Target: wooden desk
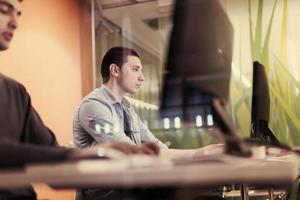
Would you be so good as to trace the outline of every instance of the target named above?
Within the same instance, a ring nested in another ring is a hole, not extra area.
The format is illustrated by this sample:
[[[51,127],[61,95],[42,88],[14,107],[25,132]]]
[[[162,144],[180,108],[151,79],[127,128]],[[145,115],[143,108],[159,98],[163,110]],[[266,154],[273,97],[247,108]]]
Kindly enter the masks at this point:
[[[168,159],[153,158],[146,156],[134,156],[119,160],[88,160],[76,162],[70,162],[55,164],[28,166],[25,171],[0,171],[0,188],[6,188],[21,187],[29,185],[33,183],[37,184],[41,183],[63,188],[92,186],[111,187],[122,187],[124,188],[149,186],[154,187],[187,187],[194,186],[203,188],[233,184],[243,184],[267,187],[286,188],[292,186],[298,176],[298,158],[292,154],[284,157],[260,160],[241,158],[222,155],[214,157],[208,157],[197,161],[199,162],[182,165],[174,165],[172,161]]]

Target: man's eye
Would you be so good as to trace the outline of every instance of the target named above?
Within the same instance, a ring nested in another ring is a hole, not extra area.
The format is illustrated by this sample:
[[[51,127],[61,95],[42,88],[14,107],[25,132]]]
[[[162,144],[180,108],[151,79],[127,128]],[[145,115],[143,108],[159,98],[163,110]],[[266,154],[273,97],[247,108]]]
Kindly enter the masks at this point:
[[[138,70],[138,68],[133,68],[133,70],[137,72]]]
[[[8,14],[10,11],[10,10],[9,6],[5,5],[0,5],[0,12],[4,14]]]
[[[0,8],[0,12],[3,14],[8,14],[10,12],[8,10]]]

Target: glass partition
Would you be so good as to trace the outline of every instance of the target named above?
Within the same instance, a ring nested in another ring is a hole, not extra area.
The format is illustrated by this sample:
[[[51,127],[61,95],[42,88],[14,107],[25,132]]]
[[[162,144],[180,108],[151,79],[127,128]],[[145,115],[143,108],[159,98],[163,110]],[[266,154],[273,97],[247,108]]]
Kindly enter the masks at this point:
[[[263,63],[266,67],[270,83],[271,111],[270,123],[271,127],[280,140],[291,145],[300,145],[300,140],[299,134],[300,130],[300,110],[297,103],[299,98],[299,72],[297,56],[299,52],[297,45],[300,39],[296,36],[299,31],[296,20],[299,14],[295,11],[300,5],[298,1],[272,1],[246,0],[239,1],[219,0],[228,15],[234,29],[234,38],[231,76],[229,112],[241,136],[250,137],[251,96],[252,84],[252,61],[257,60]],[[145,81],[138,94],[129,97],[136,111],[152,132],[169,144],[173,147],[189,147],[200,146],[214,141],[212,134],[205,134],[209,131],[210,121],[210,109],[201,105],[194,118],[194,129],[186,131],[183,127],[182,119],[178,116],[162,119],[159,113],[159,107],[162,89],[165,62],[171,28],[173,23],[172,19],[174,0],[94,0],[95,35],[96,75],[96,88],[102,84],[99,68],[103,54],[111,47],[119,45],[131,47],[139,52],[144,69]],[[194,24],[197,26],[197,19]],[[189,139],[183,138],[188,136]]]

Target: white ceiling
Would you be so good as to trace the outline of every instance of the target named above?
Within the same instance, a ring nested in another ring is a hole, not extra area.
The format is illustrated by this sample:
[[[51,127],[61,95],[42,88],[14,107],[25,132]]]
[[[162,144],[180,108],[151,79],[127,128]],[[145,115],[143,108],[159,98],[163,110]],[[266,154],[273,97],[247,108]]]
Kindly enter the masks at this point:
[[[161,56],[164,51],[165,45],[167,41],[168,36],[171,25],[171,17],[174,0],[96,0],[97,6],[101,13],[100,15],[103,16],[122,29],[122,33],[126,38],[131,39],[140,46],[143,47],[157,56]],[[158,25],[159,29],[155,29],[144,22],[151,20],[155,23],[158,18],[159,20]]]

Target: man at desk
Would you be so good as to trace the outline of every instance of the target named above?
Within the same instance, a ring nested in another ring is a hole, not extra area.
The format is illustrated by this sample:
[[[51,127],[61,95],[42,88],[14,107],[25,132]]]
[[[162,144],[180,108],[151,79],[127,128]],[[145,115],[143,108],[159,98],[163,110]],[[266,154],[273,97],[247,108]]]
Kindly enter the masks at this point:
[[[109,50],[104,57],[102,62],[101,71],[103,81],[103,85],[95,90],[83,99],[77,112],[74,119],[74,124],[73,128],[74,132],[74,142],[76,146],[80,148],[88,146],[94,143],[99,143],[107,141],[122,141],[134,144],[141,144],[141,142],[150,141],[155,143],[161,148],[165,149],[168,147],[157,139],[153,135],[143,123],[135,112],[133,108],[124,96],[126,93],[135,94],[144,81],[144,76],[142,72],[142,65],[140,61],[139,56],[133,49],[122,47],[114,47]]]
[[[96,152],[97,147],[85,149],[81,151],[73,149],[69,149],[57,146],[57,142],[55,136],[44,124],[38,114],[31,105],[30,97],[23,85],[12,79],[0,73],[0,94],[1,92],[0,102],[0,169],[7,168],[19,168],[31,163],[56,162],[82,158]],[[14,33],[18,25],[18,19],[21,14],[20,4],[22,0],[0,0],[0,51],[4,51],[8,49]],[[113,148],[128,153],[148,153],[152,154],[157,153],[155,145],[151,144],[143,145],[138,147],[123,143],[106,143],[100,146],[107,148]],[[36,195],[32,188],[24,188],[26,189],[0,190],[0,199],[24,199],[36,199]]]
[[[73,128],[73,139],[76,147],[81,148],[108,141],[120,141],[132,144],[140,144],[144,142],[153,142],[159,146],[161,156],[192,156],[196,153],[200,154],[207,150],[223,150],[220,148],[213,148],[216,146],[207,147],[195,150],[191,149],[180,150],[170,149],[152,134],[150,130],[145,126],[128,101],[124,96],[126,93],[135,94],[142,84],[145,78],[142,72],[142,65],[138,53],[132,49],[124,47],[113,47],[104,55],[101,66],[101,72],[103,81],[103,85],[99,88],[97,88],[84,98],[75,114]],[[88,199],[94,200],[103,199],[115,199],[113,190],[106,190],[84,189],[78,193],[82,193]]]
[[[98,143],[109,141],[121,141],[133,144],[140,144],[144,142],[153,142],[160,147],[162,156],[166,155],[171,156],[193,156],[196,152],[200,153],[205,149],[198,150],[188,149],[182,150],[170,149],[152,134],[150,130],[146,127],[134,110],[127,99],[124,97],[126,93],[135,94],[141,86],[145,78],[142,72],[142,66],[139,55],[135,50],[125,47],[113,47],[104,55],[101,66],[101,73],[103,81],[103,85],[93,91],[83,99],[75,115],[73,125],[73,140],[76,147],[81,148],[89,146]]]

